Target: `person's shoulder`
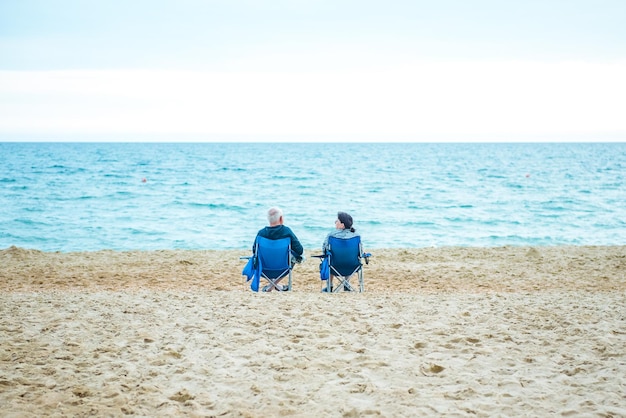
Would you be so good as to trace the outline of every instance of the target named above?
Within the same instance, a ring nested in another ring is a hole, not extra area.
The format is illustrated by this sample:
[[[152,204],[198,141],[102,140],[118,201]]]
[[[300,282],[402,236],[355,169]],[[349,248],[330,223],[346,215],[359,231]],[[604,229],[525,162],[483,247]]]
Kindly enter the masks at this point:
[[[285,227],[287,228],[286,231],[288,231],[288,234],[293,237],[296,241],[300,241],[299,240],[297,236],[294,231],[289,228],[289,227]]]
[[[351,231],[347,229],[342,230],[336,231],[336,235],[338,238],[347,239],[356,237],[360,237],[359,233],[355,231],[356,232]]]
[[[281,225],[282,229],[284,232],[285,233],[293,234],[293,232],[291,228],[285,225]]]

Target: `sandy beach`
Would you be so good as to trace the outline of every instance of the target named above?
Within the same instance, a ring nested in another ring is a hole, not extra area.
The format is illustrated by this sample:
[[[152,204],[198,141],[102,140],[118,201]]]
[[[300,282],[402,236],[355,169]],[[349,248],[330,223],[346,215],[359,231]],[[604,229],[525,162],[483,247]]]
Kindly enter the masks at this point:
[[[241,251],[160,251],[52,253],[13,247],[0,250],[0,412],[1,417],[88,416],[364,417],[443,416],[626,416],[626,246],[561,246],[541,247],[376,249],[365,271],[365,293],[321,294],[316,250],[307,250],[308,259],[294,270],[294,292],[252,293],[243,281]]]

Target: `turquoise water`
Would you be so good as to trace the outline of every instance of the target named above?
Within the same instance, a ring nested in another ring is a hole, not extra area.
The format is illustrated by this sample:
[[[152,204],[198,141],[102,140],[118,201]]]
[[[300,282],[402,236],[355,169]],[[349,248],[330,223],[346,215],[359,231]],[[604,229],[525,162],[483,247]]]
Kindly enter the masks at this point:
[[[333,225],[338,210],[350,212],[368,248],[447,246],[557,245],[626,245],[626,143],[602,144],[443,144],[211,143],[0,143],[0,248],[15,246],[51,251],[187,249],[249,249],[257,230],[266,225],[266,208],[275,204],[284,208],[286,224],[294,230],[306,248],[318,248]]]

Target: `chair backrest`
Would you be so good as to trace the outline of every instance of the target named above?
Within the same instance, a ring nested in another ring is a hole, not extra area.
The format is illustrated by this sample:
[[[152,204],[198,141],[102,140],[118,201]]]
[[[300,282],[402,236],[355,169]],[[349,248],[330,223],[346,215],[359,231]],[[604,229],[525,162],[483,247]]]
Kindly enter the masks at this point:
[[[347,276],[352,274],[362,266],[360,257],[361,253],[361,241],[360,236],[350,238],[346,239],[334,237],[329,237],[328,241],[330,258],[329,259],[330,267],[336,270],[341,276]]]
[[[259,258],[262,268],[262,272],[261,273],[271,278],[275,278],[284,275],[291,268],[290,259],[291,250],[290,246],[291,242],[290,238],[285,238],[276,240],[272,240],[262,237],[257,237],[257,243],[256,254]]]

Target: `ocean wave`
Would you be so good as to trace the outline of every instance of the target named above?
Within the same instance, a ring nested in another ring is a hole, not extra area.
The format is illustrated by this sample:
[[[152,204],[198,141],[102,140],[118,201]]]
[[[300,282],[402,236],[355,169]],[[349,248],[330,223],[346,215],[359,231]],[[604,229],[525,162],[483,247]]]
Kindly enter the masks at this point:
[[[337,210],[350,211],[369,248],[462,245],[494,245],[625,244],[623,195],[626,161],[626,144],[413,144],[271,144],[64,144],[16,144],[1,156],[4,164],[0,168],[0,206],[0,246],[27,245],[47,250],[82,250],[173,247],[198,248],[249,248],[256,232],[266,224],[266,209],[275,205],[283,207],[287,223],[306,245],[316,248],[331,229]],[[339,155],[350,155],[349,164],[330,164]],[[274,159],[278,147],[282,151],[280,160]]]

